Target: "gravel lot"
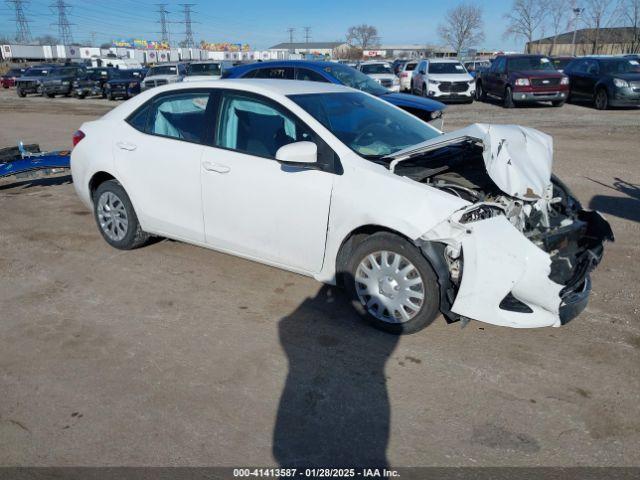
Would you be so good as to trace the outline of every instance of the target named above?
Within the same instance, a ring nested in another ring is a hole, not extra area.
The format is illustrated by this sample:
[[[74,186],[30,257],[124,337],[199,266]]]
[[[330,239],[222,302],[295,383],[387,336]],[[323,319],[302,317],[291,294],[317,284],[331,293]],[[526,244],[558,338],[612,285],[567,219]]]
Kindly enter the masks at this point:
[[[537,127],[555,137],[556,171],[585,203],[604,212],[613,225],[617,243],[608,245],[604,260],[594,276],[594,291],[589,308],[577,319],[561,329],[515,330],[472,322],[465,328],[439,320],[418,335],[399,338],[372,330],[355,317],[341,292],[297,275],[181,243],[166,240],[133,252],[114,251],[101,239],[92,217],[77,200],[68,176],[32,181],[0,180],[0,465],[272,465],[301,458],[328,465],[350,461],[387,462],[392,466],[457,465],[525,466],[640,465],[640,227],[640,110],[597,111],[584,106],[521,108],[506,110],[492,104],[475,104],[449,107],[445,127],[449,130],[475,122],[514,123]],[[19,138],[48,149],[69,147],[72,131],[115,105],[103,100],[18,98],[12,90],[0,92],[0,146],[14,145]],[[300,428],[302,418],[313,418],[314,431]]]

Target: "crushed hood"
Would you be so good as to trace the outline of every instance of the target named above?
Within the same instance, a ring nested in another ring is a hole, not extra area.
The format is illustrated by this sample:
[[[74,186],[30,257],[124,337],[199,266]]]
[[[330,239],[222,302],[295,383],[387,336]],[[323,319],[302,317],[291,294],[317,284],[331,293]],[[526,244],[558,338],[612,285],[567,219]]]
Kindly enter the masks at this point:
[[[474,124],[468,127],[445,134],[395,153],[391,157],[390,170],[393,172],[397,164],[416,155],[435,150],[466,140],[475,141],[483,145],[483,159],[488,174],[496,185],[506,194],[524,200],[533,200],[543,197],[551,183],[553,152],[553,142],[550,136],[532,128],[513,125]]]

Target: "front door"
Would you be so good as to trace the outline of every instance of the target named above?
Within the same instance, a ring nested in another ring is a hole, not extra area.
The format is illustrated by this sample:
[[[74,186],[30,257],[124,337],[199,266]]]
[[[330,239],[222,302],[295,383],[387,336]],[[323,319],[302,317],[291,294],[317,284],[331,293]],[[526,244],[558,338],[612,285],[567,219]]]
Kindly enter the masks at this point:
[[[182,89],[157,97],[136,113],[114,133],[114,154],[117,176],[130,196],[143,227],[151,232],[181,239],[204,243],[204,227],[202,215],[201,180],[200,170],[203,145],[207,140],[205,127],[210,93],[204,90],[187,91]]]
[[[205,147],[202,157],[202,190],[206,241],[214,248],[299,271],[314,273],[322,269],[334,173],[327,171],[283,165],[274,159],[276,152],[281,146],[298,141],[314,141],[318,147],[320,165],[329,154],[313,132],[296,117],[278,103],[260,96],[241,92],[225,91],[220,98],[220,108],[215,125],[215,141],[213,147]]]

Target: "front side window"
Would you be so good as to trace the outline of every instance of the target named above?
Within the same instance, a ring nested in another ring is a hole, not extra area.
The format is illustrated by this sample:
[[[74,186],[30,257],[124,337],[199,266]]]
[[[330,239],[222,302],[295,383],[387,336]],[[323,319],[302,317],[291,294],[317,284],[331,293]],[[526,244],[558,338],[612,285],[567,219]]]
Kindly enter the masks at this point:
[[[467,73],[463,65],[459,63],[445,62],[431,62],[429,65],[429,73],[434,74],[462,74]]]
[[[640,73],[640,61],[633,59],[608,59],[600,62],[603,72],[607,74],[615,74],[636,73]]]
[[[154,100],[152,104],[144,107],[132,115],[128,121],[133,127],[149,134],[172,138],[197,143],[206,143],[206,116],[210,98],[210,92],[181,92],[162,96]]]
[[[267,100],[244,94],[228,92],[224,95],[220,110],[216,138],[216,146],[252,155],[274,159],[277,151],[281,146],[300,141],[311,141],[313,136],[309,129],[297,119],[276,104]]]
[[[308,81],[325,82],[329,82],[322,75],[312,70],[304,68],[297,68],[296,71],[296,80]]]
[[[357,92],[345,92],[342,93],[293,95],[289,97],[324,126],[343,143],[360,155],[369,159],[377,159],[433,138],[441,133],[415,117],[385,102]]]

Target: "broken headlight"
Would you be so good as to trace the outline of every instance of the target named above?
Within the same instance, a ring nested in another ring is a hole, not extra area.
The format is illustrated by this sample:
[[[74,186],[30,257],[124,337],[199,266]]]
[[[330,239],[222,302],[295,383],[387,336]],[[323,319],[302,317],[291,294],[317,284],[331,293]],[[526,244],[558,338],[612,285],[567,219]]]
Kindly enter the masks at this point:
[[[504,214],[504,210],[496,206],[488,205],[481,205],[465,212],[460,218],[458,222],[464,224],[484,220],[498,216]]]

